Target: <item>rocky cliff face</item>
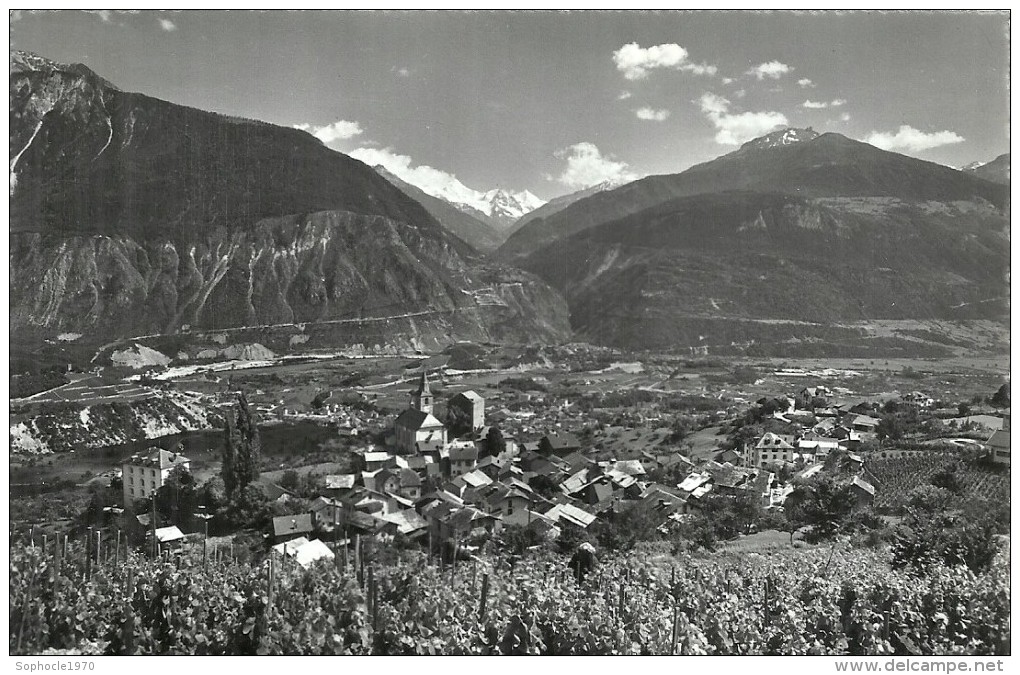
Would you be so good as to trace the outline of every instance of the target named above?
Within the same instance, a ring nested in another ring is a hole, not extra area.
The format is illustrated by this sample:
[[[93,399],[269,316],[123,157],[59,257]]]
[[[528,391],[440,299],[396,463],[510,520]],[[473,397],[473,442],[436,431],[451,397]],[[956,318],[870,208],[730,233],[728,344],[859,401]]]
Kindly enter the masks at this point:
[[[81,333],[94,341],[187,330],[323,322],[442,313],[470,314],[470,337],[557,339],[568,331],[564,302],[537,278],[518,271],[483,267],[469,246],[451,236],[419,205],[365,165],[327,148],[306,132],[212,114],[120,91],[83,66],[63,66],[26,53],[11,53],[11,145],[10,328],[16,333],[45,336],[65,332]],[[438,324],[396,323],[394,339],[455,339],[458,335],[416,335],[416,331],[444,330]],[[511,301],[486,304],[482,290]]]

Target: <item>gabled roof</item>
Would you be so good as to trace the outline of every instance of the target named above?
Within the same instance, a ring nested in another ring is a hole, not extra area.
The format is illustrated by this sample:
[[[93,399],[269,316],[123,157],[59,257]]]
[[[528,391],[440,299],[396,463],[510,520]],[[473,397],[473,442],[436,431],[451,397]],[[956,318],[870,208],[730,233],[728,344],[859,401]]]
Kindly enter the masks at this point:
[[[400,484],[401,487],[420,487],[422,480],[418,473],[410,469],[405,468],[401,470],[399,474]]]
[[[290,492],[280,486],[263,479],[260,479],[256,484],[270,501],[275,501],[284,496],[291,496]]]
[[[793,449],[793,447],[790,443],[780,436],[772,432],[766,432],[761,438],[756,445],[756,448],[761,449]]]
[[[185,535],[181,531],[177,526],[167,526],[169,527],[157,528],[155,532],[156,539],[161,543],[168,543],[183,539]]]
[[[304,513],[290,516],[282,516],[273,518],[272,525],[273,535],[277,537],[295,534],[302,534],[311,532],[313,528],[310,513]]]
[[[472,390],[461,392],[453,396],[451,399],[452,400],[459,398],[465,398],[473,403],[482,402],[485,400],[478,394]]]
[[[478,456],[478,450],[473,444],[465,447],[453,446],[449,447],[449,457],[450,461],[476,461]]]
[[[462,475],[460,478],[468,486],[476,488],[492,484],[493,481],[483,472],[476,470]]]
[[[855,486],[863,490],[869,494],[873,496],[875,495],[875,488],[869,483],[855,476],[851,481],[851,485]]]
[[[431,414],[412,409],[405,409],[397,418],[395,422],[395,426],[415,430],[426,428],[440,428],[444,426],[440,421]]]
[[[147,454],[136,454],[131,456],[124,464],[129,464],[133,466],[139,466],[163,469],[171,468],[177,465],[188,465],[191,460],[183,455],[178,453],[174,453],[163,449],[155,449]]]
[[[382,519],[395,524],[399,533],[407,535],[422,530],[428,527],[428,523],[425,518],[412,509],[407,509],[384,515],[378,516]]]
[[[554,521],[562,520],[580,527],[586,528],[597,519],[596,516],[572,504],[561,503],[555,506],[545,513],[546,517]]]
[[[1010,431],[1000,429],[995,431],[994,431],[987,441],[987,445],[993,448],[1002,449],[1010,449]]]
[[[858,414],[851,418],[850,424],[853,425],[876,426],[880,423],[880,420],[867,415]]]
[[[377,451],[373,452],[366,452],[364,455],[364,459],[366,463],[383,462],[391,459],[394,457],[390,453],[382,451]]]
[[[354,487],[356,476],[355,474],[341,474],[339,475],[329,475],[325,476],[325,485],[326,489],[350,489]]]

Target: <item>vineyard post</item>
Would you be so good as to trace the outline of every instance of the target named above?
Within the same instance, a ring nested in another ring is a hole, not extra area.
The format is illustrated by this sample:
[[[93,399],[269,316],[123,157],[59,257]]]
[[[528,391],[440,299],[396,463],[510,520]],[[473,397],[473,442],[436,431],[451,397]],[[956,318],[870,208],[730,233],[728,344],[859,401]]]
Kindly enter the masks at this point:
[[[234,547],[233,540],[231,540],[230,543],[230,554],[231,564],[233,564],[235,560],[234,557]]]
[[[338,568],[340,564],[339,537],[339,531],[338,524],[339,517],[338,511],[334,505],[333,512],[334,551],[335,563]]]
[[[377,630],[377,608],[377,582],[374,576],[374,568],[370,565],[367,571],[368,575],[369,597],[369,605],[372,624],[373,632]]]
[[[670,654],[675,656],[679,636],[678,634],[679,630],[678,621],[679,607],[677,599],[674,596],[673,609],[672,634],[671,643],[671,649]]]
[[[134,651],[134,617],[132,605],[132,601],[134,592],[134,568],[129,566],[127,570],[127,585],[125,605],[125,620],[123,626],[122,640],[124,647],[124,651],[125,655],[131,655]]]
[[[209,533],[208,528],[208,519],[204,519],[204,529],[203,552],[203,566],[204,570],[207,566],[208,546]]]
[[[66,559],[68,547],[68,535],[65,534],[63,538],[63,543],[62,558]]]
[[[86,582],[91,579],[91,547],[94,527],[89,526],[87,532],[84,549],[84,558],[85,568],[84,573]]]
[[[345,575],[348,572],[349,564],[349,539],[348,532],[345,528],[343,548],[343,571]]]
[[[274,565],[274,560],[272,556],[269,557],[268,574],[268,582],[267,605],[267,616],[271,615],[273,608]]]
[[[154,494],[152,499],[151,520],[151,530],[153,541],[153,558],[158,560],[159,556],[159,550],[158,541],[156,537],[157,522],[156,519],[156,511],[155,496]]]
[[[618,619],[622,624],[623,618],[624,607],[625,597],[625,582],[621,581],[619,589],[618,614]]]
[[[58,577],[62,570],[62,552],[61,543],[59,535],[55,535],[54,567]]]
[[[485,616],[486,604],[489,582],[489,574],[487,573],[483,573],[481,589],[479,612],[479,621],[483,621]]]
[[[44,556],[48,555],[48,538],[45,532],[42,536],[42,551]]]
[[[35,547],[34,540],[35,530],[35,526],[34,524],[30,526],[30,548],[34,548]]]
[[[115,559],[115,568],[119,567],[120,557],[120,553],[121,531],[119,527],[116,532],[114,557]]]
[[[33,566],[28,582],[21,612],[20,623],[17,635],[16,648],[16,653],[21,651],[24,628],[27,614],[32,603],[33,586],[36,573]]]
[[[765,578],[763,585],[763,625],[767,627],[770,623],[769,608],[769,585],[768,578]]]
[[[102,557],[101,534],[102,534],[101,530],[96,530],[96,563],[97,567],[102,565]]]

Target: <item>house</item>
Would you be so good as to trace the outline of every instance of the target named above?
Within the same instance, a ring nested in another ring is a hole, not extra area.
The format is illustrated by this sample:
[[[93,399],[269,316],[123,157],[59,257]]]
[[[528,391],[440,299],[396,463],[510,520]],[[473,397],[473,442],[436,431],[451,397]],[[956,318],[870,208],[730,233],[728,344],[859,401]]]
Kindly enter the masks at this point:
[[[470,421],[471,431],[481,430],[484,425],[484,399],[478,394],[472,390],[468,390],[457,394],[449,399],[447,406],[449,410],[456,411],[465,419]]]
[[[813,435],[803,437],[797,441],[797,451],[801,457],[808,456],[813,456],[816,461],[823,461],[831,453],[839,449],[839,439]]]
[[[422,479],[416,471],[408,468],[400,469],[398,476],[399,484],[397,491],[400,495],[408,499],[415,500],[421,497],[422,485]]]
[[[488,513],[497,515],[508,516],[531,507],[532,500],[529,495],[515,487],[508,486],[501,483],[495,483],[478,490],[479,502]]]
[[[1005,416],[1003,420],[1004,428],[994,431],[985,444],[989,450],[991,459],[994,463],[1006,466],[1010,466],[1010,439],[1009,416]]]
[[[446,445],[447,439],[446,427],[433,415],[433,398],[426,373],[422,371],[418,388],[411,393],[411,405],[398,416],[394,424],[395,442],[398,449],[405,454],[420,454],[424,452],[437,451]]]
[[[319,560],[331,560],[335,558],[333,551],[321,541],[316,539],[310,540],[300,537],[290,541],[277,544],[272,547],[274,552],[294,559],[301,567],[306,569]]]
[[[267,501],[275,503],[284,504],[293,497],[292,493],[278,485],[264,478],[260,478],[255,484],[265,494]]]
[[[309,534],[313,531],[312,518],[312,513],[304,513],[302,514],[292,515],[276,517],[272,519],[270,536],[273,544],[284,542]]]
[[[541,539],[548,541],[557,539],[561,532],[555,521],[543,514],[527,509],[516,510],[511,514],[502,516],[504,526],[517,526],[526,527],[538,533]]]
[[[338,475],[326,475],[324,478],[325,486],[325,490],[328,495],[335,497],[340,497],[350,492],[355,486],[356,474],[340,474]]]
[[[871,484],[857,476],[851,480],[850,486],[850,490],[854,500],[853,509],[860,509],[870,507],[874,500],[875,494],[875,488]]]
[[[394,456],[386,452],[365,452],[363,456],[366,472],[375,472],[381,469],[391,466],[395,466],[395,461]]]
[[[185,536],[177,526],[169,526],[155,529],[155,537],[163,551],[168,547],[174,547],[183,543]]]
[[[179,466],[186,470],[190,470],[190,459],[178,453],[156,448],[152,448],[148,454],[135,454],[122,464],[123,500],[125,506],[133,505],[136,500],[149,498],[164,484],[173,470]]]
[[[863,433],[874,433],[881,420],[870,416],[861,414],[850,415],[847,423],[851,430]]]
[[[832,393],[826,386],[817,386],[815,387],[806,387],[799,391],[796,398],[796,404],[798,408],[809,410],[815,408],[816,399],[827,399]]]
[[[595,515],[588,512],[572,504],[565,503],[555,505],[544,514],[546,517],[560,525],[568,525],[582,529],[586,529],[597,519]]]
[[[935,403],[934,399],[919,391],[914,391],[912,392],[908,392],[901,395],[901,401],[905,404],[921,408],[929,408],[933,407]]]
[[[379,516],[379,517],[384,520],[395,525],[398,533],[407,537],[414,538],[418,538],[426,534],[428,530],[428,521],[413,509],[406,509]]]
[[[793,438],[788,436],[783,436],[770,432],[766,432],[753,447],[750,453],[750,466],[764,466],[770,464],[786,463],[795,461],[796,450],[792,444]]]
[[[581,449],[581,444],[579,440],[574,434],[567,432],[553,432],[543,437],[539,443],[538,450],[542,455],[563,457]]]
[[[468,441],[454,441],[448,448],[449,474],[453,477],[457,477],[474,470],[477,464],[478,458],[478,450],[472,442]]]

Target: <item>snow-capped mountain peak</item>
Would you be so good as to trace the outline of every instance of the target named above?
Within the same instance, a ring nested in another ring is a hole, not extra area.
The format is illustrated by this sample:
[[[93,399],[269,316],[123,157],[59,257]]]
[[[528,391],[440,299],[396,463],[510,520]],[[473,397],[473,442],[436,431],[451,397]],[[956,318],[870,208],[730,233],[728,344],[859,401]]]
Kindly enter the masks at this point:
[[[486,208],[479,209],[488,216],[496,218],[504,218],[516,220],[525,214],[543,205],[545,202],[527,190],[514,193],[500,188],[488,191],[482,195]]]
[[[791,127],[775,131],[747,142],[742,145],[740,150],[755,149],[765,149],[790,145],[801,142],[810,141],[819,136],[818,132],[809,127],[804,129],[794,128]]]

